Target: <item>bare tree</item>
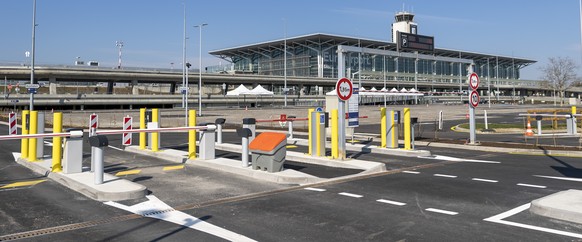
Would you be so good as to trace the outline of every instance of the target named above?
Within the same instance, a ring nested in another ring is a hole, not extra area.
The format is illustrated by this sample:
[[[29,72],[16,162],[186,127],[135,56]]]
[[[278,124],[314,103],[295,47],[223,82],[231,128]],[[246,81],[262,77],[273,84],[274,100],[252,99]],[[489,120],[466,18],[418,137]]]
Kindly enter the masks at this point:
[[[565,93],[566,89],[570,87],[578,78],[575,71],[578,67],[572,59],[568,57],[550,57],[547,65],[541,68],[544,75],[544,79],[549,82],[550,86],[554,88],[554,98],[556,90],[558,92],[561,98],[561,105],[563,105],[563,100]]]

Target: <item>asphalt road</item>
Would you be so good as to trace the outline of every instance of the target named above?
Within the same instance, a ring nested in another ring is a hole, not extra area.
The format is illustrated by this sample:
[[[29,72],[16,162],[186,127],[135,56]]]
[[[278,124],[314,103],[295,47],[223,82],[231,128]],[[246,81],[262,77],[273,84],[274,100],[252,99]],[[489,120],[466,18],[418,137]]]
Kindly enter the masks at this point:
[[[493,222],[483,220],[526,204],[533,200],[562,190],[580,188],[581,182],[556,179],[555,178],[582,178],[582,164],[579,157],[533,156],[437,148],[431,147],[434,158],[407,158],[374,154],[355,154],[360,159],[385,162],[390,170],[383,173],[306,186],[294,186],[270,184],[210,169],[187,165],[182,168],[163,170],[176,164],[149,157],[132,154],[107,147],[105,160],[108,172],[114,174],[125,171],[140,170],[137,174],[121,175],[125,178],[147,186],[150,193],[174,208],[209,223],[258,241],[469,241],[564,241],[581,240],[571,235],[582,235],[582,225],[544,218],[522,211]],[[224,241],[215,235],[156,219],[142,217],[89,199],[24,168],[14,162],[12,152],[19,152],[19,142],[3,141],[0,147],[0,187],[16,182],[46,180],[34,185],[0,189],[0,221],[8,221],[0,223],[0,239],[15,238],[15,233],[30,232],[24,240],[37,241],[77,241],[81,239],[91,241]],[[184,148],[185,136],[163,134],[162,147]],[[342,169],[323,169],[316,166],[302,169],[321,173],[321,176],[337,177],[351,173]],[[129,206],[146,200],[141,199],[121,202]],[[113,136],[109,136],[113,148],[121,142]],[[237,136],[225,137],[228,142],[237,143]],[[463,161],[447,160],[456,156]],[[83,164],[89,166],[87,154]],[[7,127],[1,126],[0,132],[4,133]],[[237,154],[219,154],[235,157]],[[89,154],[89,148],[85,147],[85,153]]]

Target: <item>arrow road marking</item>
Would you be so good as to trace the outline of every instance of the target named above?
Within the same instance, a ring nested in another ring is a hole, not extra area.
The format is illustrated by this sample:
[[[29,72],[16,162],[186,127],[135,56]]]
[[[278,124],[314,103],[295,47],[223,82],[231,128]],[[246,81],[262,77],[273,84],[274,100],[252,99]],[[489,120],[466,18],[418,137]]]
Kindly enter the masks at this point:
[[[567,236],[577,238],[582,238],[582,234],[573,233],[569,232],[552,229],[536,226],[507,221],[503,220],[504,219],[526,210],[530,208],[531,204],[528,203],[521,206],[491,217],[484,219],[485,221],[513,226],[527,229],[540,231],[550,233]]]
[[[148,201],[130,206],[128,206],[111,201],[103,203],[110,206],[111,206],[137,214],[143,216],[162,220],[201,231],[230,241],[255,241],[255,240],[211,224],[185,213],[180,211],[177,211],[154,196],[147,195]]]

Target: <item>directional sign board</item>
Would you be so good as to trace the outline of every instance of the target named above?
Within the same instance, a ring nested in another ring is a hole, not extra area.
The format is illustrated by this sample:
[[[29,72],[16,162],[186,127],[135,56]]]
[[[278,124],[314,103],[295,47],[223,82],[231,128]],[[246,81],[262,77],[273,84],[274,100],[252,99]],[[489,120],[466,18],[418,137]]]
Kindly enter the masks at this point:
[[[473,90],[470,95],[470,103],[475,109],[478,106],[480,99],[479,95],[477,91]]]
[[[469,78],[469,84],[470,86],[473,90],[478,89],[479,85],[479,78],[477,74],[475,73],[471,73],[470,77]]]
[[[342,78],[336,82],[336,91],[337,95],[340,100],[345,101],[349,100],[352,95],[353,91],[353,86],[351,81],[347,78]]]
[[[27,84],[24,86],[28,89],[34,88],[36,89],[40,88],[40,85],[38,84]]]

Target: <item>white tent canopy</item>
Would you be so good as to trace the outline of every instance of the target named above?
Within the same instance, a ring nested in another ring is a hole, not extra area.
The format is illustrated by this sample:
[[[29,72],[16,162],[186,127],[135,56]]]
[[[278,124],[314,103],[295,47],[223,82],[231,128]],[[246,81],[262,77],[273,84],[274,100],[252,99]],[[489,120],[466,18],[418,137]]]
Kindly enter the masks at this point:
[[[237,96],[241,94],[243,94],[243,92],[249,92],[250,90],[246,88],[242,83],[241,85],[234,89],[235,90],[229,91],[228,91],[226,95],[229,96]]]
[[[259,85],[253,89],[249,91],[245,91],[240,93],[240,94],[247,95],[274,95],[274,93],[264,88],[260,85]]]

